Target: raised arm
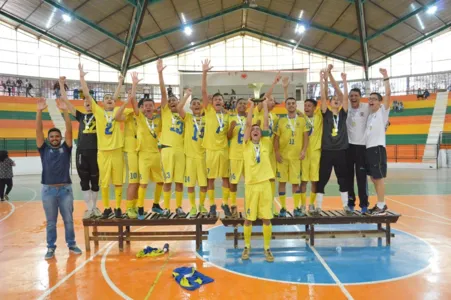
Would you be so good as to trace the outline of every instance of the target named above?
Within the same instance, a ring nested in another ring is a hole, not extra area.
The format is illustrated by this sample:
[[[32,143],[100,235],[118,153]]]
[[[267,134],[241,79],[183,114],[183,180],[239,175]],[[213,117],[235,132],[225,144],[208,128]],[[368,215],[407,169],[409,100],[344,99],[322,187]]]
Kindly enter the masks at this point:
[[[339,87],[337,82],[332,74],[333,65],[329,65],[328,68],[328,75],[330,79],[331,83],[334,88],[336,94],[339,102],[342,102],[343,100],[343,93]]]
[[[347,112],[348,110],[349,101],[348,100],[348,91],[347,74],[345,73],[341,73],[341,77],[343,82],[344,88],[343,93],[343,97],[342,106],[344,111]]]
[[[143,79],[138,79],[138,74],[137,72],[133,72],[131,73],[132,83],[132,87],[131,91],[128,96],[128,99],[123,99],[125,100],[120,107],[114,116],[116,121],[121,121],[119,122],[125,121],[126,117],[124,114],[125,107],[127,106],[128,102],[132,102],[132,105],[135,114],[137,114],[137,111],[135,110],[135,106],[133,103],[134,101],[136,104],[136,92],[138,83]]]
[[[43,132],[42,115],[42,111],[46,109],[48,107],[47,106],[45,98],[40,98],[37,103],[36,124],[36,143],[38,148],[41,148],[45,141],[44,135]]]
[[[202,85],[201,89],[202,91],[202,95],[203,107],[206,108],[210,102],[209,99],[207,91],[207,73],[214,67],[210,66],[210,60],[208,59],[204,59],[206,60],[202,61]]]
[[[327,69],[324,69],[320,71],[320,84],[321,102],[321,109],[322,113],[325,113],[327,110],[327,91],[326,93],[327,85]]]
[[[63,113],[65,124],[66,130],[64,138],[66,143],[68,147],[72,147],[73,143],[72,135],[73,137],[72,128],[72,124],[69,115],[68,111],[67,106],[64,101],[58,101],[57,104],[58,108],[63,111]],[[61,81],[59,85],[63,87],[61,91],[62,93],[64,89],[64,85],[61,85]]]
[[[254,103],[249,97],[248,102],[250,105],[249,111],[247,115],[246,122],[245,130],[244,135],[244,142],[247,142],[250,138],[250,136],[252,128],[252,113],[254,109]]]
[[[92,98],[89,92],[89,89],[85,80],[85,75],[89,73],[85,72],[84,72],[82,63],[77,66],[79,67],[80,75],[80,81],[84,96],[85,96],[85,98],[92,102]]]
[[[184,93],[184,95],[182,99],[178,104],[177,106],[177,110],[181,118],[184,119],[185,117],[185,112],[184,107],[187,101],[190,97],[192,95],[192,91],[191,88],[187,88]]]
[[[262,102],[264,113],[263,124],[263,128],[261,128],[265,131],[268,131],[269,129],[269,115],[267,103],[268,103],[267,98]]]
[[[124,78],[125,77],[121,75],[123,74],[119,75],[118,80],[118,84],[115,91],[113,96],[113,100],[115,100],[116,101],[119,97],[121,89],[123,84]]]
[[[391,98],[391,89],[388,74],[386,69],[381,68],[380,71],[380,72],[383,76],[385,91],[385,95],[383,98],[383,104],[386,110],[388,110],[390,106]]]
[[[282,78],[282,77],[279,70],[271,86],[270,87],[266,92],[263,97],[264,98],[268,98],[272,96],[275,86],[279,83]],[[258,111],[261,111],[263,107],[263,101],[259,103],[257,107],[258,107]]]
[[[284,99],[285,101],[288,97],[289,78],[288,76],[284,76],[282,80],[282,84],[284,92]]]
[[[74,106],[68,101],[67,94],[65,88],[63,88],[59,91],[61,91],[61,95],[60,99],[63,100],[66,105],[66,106],[70,112],[73,116],[76,116],[76,110]],[[65,86],[65,83],[66,77],[62,76],[58,78],[60,79],[59,80],[60,86]]]
[[[165,87],[163,75],[163,71],[166,67],[167,66],[163,66],[163,62],[160,58],[157,62],[157,68],[159,79],[159,83],[161,95],[161,108],[163,108],[167,105],[168,101],[167,92]]]

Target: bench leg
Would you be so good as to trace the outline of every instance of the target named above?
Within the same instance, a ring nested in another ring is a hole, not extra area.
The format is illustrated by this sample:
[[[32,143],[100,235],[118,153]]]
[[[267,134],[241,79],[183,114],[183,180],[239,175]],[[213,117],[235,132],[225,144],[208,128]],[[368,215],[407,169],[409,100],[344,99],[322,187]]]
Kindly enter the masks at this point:
[[[120,252],[123,252],[123,241],[124,243],[123,234],[123,226],[118,226],[118,234],[119,248]]]
[[[237,249],[238,247],[238,228],[236,225],[234,228],[234,248]]]
[[[386,244],[388,247],[391,243],[391,230],[390,223],[386,223]]]
[[[196,224],[196,250],[200,250],[200,249],[202,245],[202,224]]]
[[[130,238],[130,226],[126,226],[126,237]],[[129,238],[126,242],[127,245],[130,246],[130,241]]]
[[[382,231],[382,224],[380,223],[377,224],[377,229],[378,231]],[[378,243],[382,241],[382,238],[380,237],[378,237]]]
[[[305,227],[305,231],[308,232],[309,230],[309,224],[306,224]]]
[[[314,246],[314,226],[312,223],[310,226],[310,245],[313,246]]]
[[[97,233],[98,232],[97,227],[98,226],[93,226],[93,233]],[[99,242],[98,240],[94,240],[94,244],[97,248],[99,246]],[[97,235],[96,237],[98,237]]]
[[[86,251],[90,251],[90,247],[89,230],[89,226],[85,226],[84,229],[85,245]]]

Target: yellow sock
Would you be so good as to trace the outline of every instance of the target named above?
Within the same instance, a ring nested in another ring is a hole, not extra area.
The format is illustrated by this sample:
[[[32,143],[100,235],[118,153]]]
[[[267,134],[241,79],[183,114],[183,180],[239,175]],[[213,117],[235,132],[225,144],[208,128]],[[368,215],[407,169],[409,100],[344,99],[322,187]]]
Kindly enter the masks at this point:
[[[118,187],[115,187],[114,191],[115,191],[116,208],[117,209],[121,207],[122,195],[122,186]]]
[[[310,197],[310,204],[314,204],[316,200],[316,193],[311,192]]]
[[[101,190],[102,199],[103,205],[105,209],[110,208],[109,197],[109,187],[102,187]]]
[[[228,205],[229,203],[229,199],[230,189],[225,187],[222,187],[222,194],[223,200],[223,204]]]
[[[176,206],[177,208],[182,206],[182,204],[183,192],[179,192],[177,191],[175,192],[176,196]]]
[[[215,196],[214,189],[210,190],[207,190],[209,200],[210,204],[211,205],[215,205]]]
[[[195,201],[195,192],[188,192],[188,196],[191,206],[191,207],[195,207],[196,206]]]
[[[231,206],[236,206],[236,193],[238,192],[230,192]]]
[[[252,225],[248,226],[244,226],[243,231],[244,235],[245,247],[250,248],[251,237],[252,231]]]
[[[298,208],[299,206],[300,201],[300,197],[301,197],[299,193],[295,193],[293,194],[294,204],[294,208]]]
[[[144,207],[144,202],[145,198],[146,188],[140,187],[139,186],[138,193],[138,199],[137,203],[138,207]]]
[[[154,194],[154,204],[159,204],[160,202],[161,195],[162,191],[163,185],[156,184]]]
[[[166,207],[164,208],[169,210],[170,208],[171,191],[163,191],[164,205]]]
[[[126,208],[129,209],[133,208],[133,204],[134,200],[127,200],[126,203]]]
[[[138,200],[139,199],[136,199],[132,200],[133,205],[132,208],[135,208],[137,204]]]
[[[272,224],[268,224],[270,225],[263,225],[263,229],[264,243],[264,249],[266,250],[270,248],[270,244],[272,237]]]
[[[301,203],[302,205],[306,205],[306,193],[302,193],[300,194],[301,196]]]
[[[279,200],[282,208],[286,209],[286,197],[285,193],[282,195],[279,194]]]
[[[200,197],[199,204],[202,206],[204,206],[205,201],[206,197],[206,192],[204,192],[200,191]]]

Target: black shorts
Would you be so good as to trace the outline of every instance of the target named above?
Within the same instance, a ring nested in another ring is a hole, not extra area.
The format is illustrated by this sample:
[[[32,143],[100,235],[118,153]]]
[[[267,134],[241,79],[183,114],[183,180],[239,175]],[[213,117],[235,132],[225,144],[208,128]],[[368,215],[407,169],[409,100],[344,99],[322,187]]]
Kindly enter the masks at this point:
[[[387,159],[386,148],[382,146],[375,147],[367,148],[365,154],[365,159],[367,175],[371,176],[375,179],[385,178],[387,174]]]

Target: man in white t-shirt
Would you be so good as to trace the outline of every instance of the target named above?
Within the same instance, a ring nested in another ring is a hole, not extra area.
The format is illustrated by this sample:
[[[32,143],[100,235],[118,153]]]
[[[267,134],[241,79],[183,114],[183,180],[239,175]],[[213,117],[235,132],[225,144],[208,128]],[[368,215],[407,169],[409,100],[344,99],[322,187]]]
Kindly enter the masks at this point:
[[[390,100],[391,92],[389,80],[386,69],[380,69],[380,73],[384,76],[385,96],[383,97],[378,93],[371,93],[369,99],[370,114],[368,118],[365,132],[366,146],[366,153],[365,157],[367,173],[373,182],[375,187],[378,202],[373,208],[369,210],[369,213],[373,215],[382,215],[386,214],[387,206],[385,203],[385,192],[384,179],[387,173],[386,135],[385,128],[388,121],[390,106]]]
[[[351,211],[353,211],[355,206],[356,198],[354,190],[354,174],[356,178],[360,205],[362,213],[366,213],[369,205],[368,198],[367,175],[365,165],[365,154],[366,150],[365,139],[365,132],[368,116],[370,114],[369,103],[361,103],[361,90],[358,88],[352,88],[349,94],[349,104],[348,117],[346,121],[349,143],[349,147],[347,150],[347,164],[348,176],[346,181],[348,185],[348,206]]]

